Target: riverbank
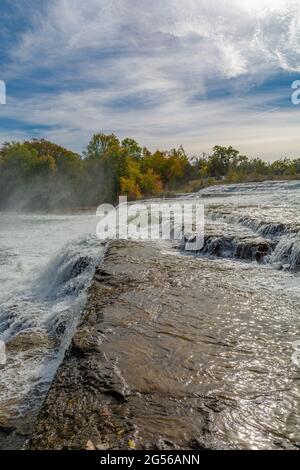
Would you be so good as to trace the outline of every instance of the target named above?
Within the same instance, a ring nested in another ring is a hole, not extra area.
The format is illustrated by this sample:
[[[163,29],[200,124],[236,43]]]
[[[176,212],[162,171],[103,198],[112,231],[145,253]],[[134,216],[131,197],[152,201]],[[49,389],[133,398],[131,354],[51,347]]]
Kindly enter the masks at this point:
[[[278,383],[283,373],[286,390],[291,385],[285,362],[279,371],[276,352],[280,345],[276,343],[277,319],[274,307],[279,311],[285,307],[285,299],[270,295],[263,299],[262,292],[242,290],[237,287],[241,274],[230,264],[178,255],[170,247],[148,242],[112,242],[103,262],[97,269],[90,289],[88,301],[80,324],[54,380],[37,420],[30,444],[30,449],[113,449],[268,448],[295,448],[294,444],[280,433],[274,414],[284,409],[285,396]],[[264,328],[272,335],[274,344],[264,341]],[[242,275],[251,280],[251,267]],[[280,410],[275,409],[280,398]],[[268,422],[275,423],[274,431]]]

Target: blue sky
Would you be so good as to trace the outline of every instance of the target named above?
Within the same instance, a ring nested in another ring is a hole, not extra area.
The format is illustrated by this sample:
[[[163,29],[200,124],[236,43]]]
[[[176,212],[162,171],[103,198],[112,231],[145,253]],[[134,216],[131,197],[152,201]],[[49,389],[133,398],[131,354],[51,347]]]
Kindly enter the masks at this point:
[[[0,0],[0,80],[5,80],[7,87],[7,105],[0,105],[0,142],[31,137],[45,137],[81,152],[94,132],[114,132],[121,137],[130,136],[152,149],[173,147],[182,144],[191,155],[210,151],[213,145],[233,145],[248,155],[272,159],[284,156],[300,156],[300,106],[291,105],[291,83],[300,79],[300,0],[214,0],[79,0]]]

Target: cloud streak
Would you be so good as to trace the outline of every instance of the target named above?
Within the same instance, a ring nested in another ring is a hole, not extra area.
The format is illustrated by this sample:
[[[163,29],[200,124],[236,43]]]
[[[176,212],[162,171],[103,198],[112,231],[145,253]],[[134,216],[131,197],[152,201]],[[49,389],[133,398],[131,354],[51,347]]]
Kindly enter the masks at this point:
[[[300,111],[288,106],[290,95],[289,83],[300,70],[300,27],[299,0],[271,2],[255,0],[251,2],[233,0],[209,2],[200,0],[154,0],[150,3],[143,0],[54,0],[37,8],[29,26],[20,32],[18,40],[13,42],[8,52],[5,74],[14,91],[5,108],[0,108],[0,117],[17,120],[21,126],[13,133],[28,136],[30,129],[36,134],[45,135],[80,151],[94,131],[113,131],[122,135],[131,135],[151,147],[184,144],[189,152],[198,154],[216,144],[235,144],[244,152],[271,158],[298,151],[296,124]],[[276,83],[276,76],[285,78],[281,87],[274,92],[268,89],[268,82]],[[3,140],[8,133],[4,128],[0,133]],[[40,4],[32,0],[31,6]],[[40,125],[49,127],[39,130]]]

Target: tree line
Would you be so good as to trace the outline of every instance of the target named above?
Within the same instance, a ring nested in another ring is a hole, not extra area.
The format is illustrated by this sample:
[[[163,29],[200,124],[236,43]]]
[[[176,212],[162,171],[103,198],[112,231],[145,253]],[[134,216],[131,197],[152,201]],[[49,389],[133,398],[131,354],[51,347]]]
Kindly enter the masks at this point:
[[[48,210],[60,208],[92,207],[104,202],[116,202],[119,195],[127,195],[130,200],[162,195],[182,191],[194,190],[220,182],[240,182],[264,179],[289,178],[300,178],[300,158],[296,159],[283,158],[274,162],[266,162],[259,158],[250,159],[231,147],[214,146],[212,154],[189,158],[182,147],[166,150],[157,150],[153,152],[141,146],[133,139],[127,138],[121,141],[113,134],[109,135],[100,133],[93,136],[82,155],[78,154],[52,142],[43,139],[20,142],[5,142],[0,149],[0,209],[13,208],[19,209]]]

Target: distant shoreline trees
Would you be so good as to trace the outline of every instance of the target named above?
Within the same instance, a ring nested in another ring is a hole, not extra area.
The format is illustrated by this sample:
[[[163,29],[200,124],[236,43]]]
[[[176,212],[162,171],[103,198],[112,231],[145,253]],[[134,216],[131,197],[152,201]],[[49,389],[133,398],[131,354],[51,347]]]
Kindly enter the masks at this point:
[[[189,158],[182,147],[166,151],[158,150],[151,152],[146,148],[141,147],[135,140],[127,138],[121,141],[113,134],[109,135],[100,133],[93,135],[82,156],[44,139],[21,142],[6,142],[0,149],[0,209],[53,210],[60,208],[71,208],[96,206],[104,202],[116,202],[119,195],[126,195],[131,200],[198,189],[219,182],[238,182],[268,179],[300,178],[300,158],[294,159],[284,158],[271,163],[258,158],[250,159],[231,147],[214,146],[212,154]]]

